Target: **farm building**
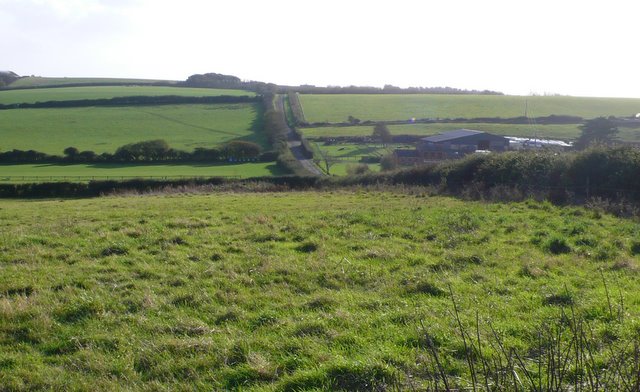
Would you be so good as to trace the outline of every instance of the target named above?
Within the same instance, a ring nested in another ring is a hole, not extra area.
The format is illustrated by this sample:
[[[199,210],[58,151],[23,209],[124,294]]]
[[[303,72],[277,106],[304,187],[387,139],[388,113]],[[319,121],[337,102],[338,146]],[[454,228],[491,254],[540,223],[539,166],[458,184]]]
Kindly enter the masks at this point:
[[[468,154],[480,151],[495,151],[499,152],[508,150],[509,146],[509,139],[502,136],[495,135],[480,131],[464,129],[460,129],[420,139],[418,144],[416,150],[396,150],[394,154],[398,163],[402,165],[412,165],[432,161],[460,158]]]

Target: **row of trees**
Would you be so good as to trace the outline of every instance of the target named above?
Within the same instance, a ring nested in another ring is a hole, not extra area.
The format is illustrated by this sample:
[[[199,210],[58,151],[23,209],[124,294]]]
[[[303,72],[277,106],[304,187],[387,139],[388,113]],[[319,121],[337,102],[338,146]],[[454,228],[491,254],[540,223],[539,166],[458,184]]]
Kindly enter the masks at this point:
[[[241,141],[232,141],[213,148],[197,148],[192,152],[183,151],[171,148],[165,140],[157,139],[124,145],[118,148],[113,154],[107,153],[98,154],[93,151],[81,151],[74,147],[64,148],[64,156],[51,155],[33,150],[26,151],[14,150],[0,153],[0,162],[7,163],[35,163],[48,162],[71,163],[91,163],[104,162],[125,163],[148,162],[175,161],[206,162],[237,161],[257,160],[272,161],[278,156],[272,152],[263,152],[260,146],[253,142]]]
[[[610,145],[618,142],[618,138],[619,130],[612,118],[598,117],[598,118],[586,121],[583,125],[580,126],[581,134],[575,142],[574,147],[578,149],[584,149],[594,145]]]

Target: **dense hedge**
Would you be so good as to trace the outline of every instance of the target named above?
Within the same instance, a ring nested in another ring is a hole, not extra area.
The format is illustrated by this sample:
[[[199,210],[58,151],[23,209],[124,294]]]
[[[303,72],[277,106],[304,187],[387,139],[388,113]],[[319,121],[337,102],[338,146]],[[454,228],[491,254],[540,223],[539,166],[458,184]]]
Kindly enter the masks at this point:
[[[640,169],[640,151],[629,148],[594,148],[583,152],[563,154],[528,152],[510,152],[499,154],[471,156],[464,159],[385,173],[371,173],[360,176],[332,178],[299,176],[268,177],[249,180],[213,179],[157,181],[152,180],[114,181],[101,181],[88,183],[0,184],[0,197],[88,197],[125,189],[144,191],[171,186],[214,184],[240,184],[258,180],[264,183],[285,186],[289,189],[328,188],[375,185],[390,186],[408,185],[413,186],[434,186],[444,193],[459,194],[473,190],[478,195],[489,195],[493,189],[510,189],[525,197],[529,195],[543,196],[555,202],[579,202],[596,197],[613,200],[640,201],[640,183],[637,179]],[[281,154],[279,159],[286,159],[287,154]]]
[[[350,183],[367,184],[377,183],[419,185],[437,185],[447,192],[458,193],[471,187],[481,192],[500,187],[516,189],[523,194],[546,194],[549,198],[560,201],[570,198],[584,198],[597,197],[616,199],[640,200],[640,182],[638,178],[640,171],[640,150],[627,147],[606,148],[598,147],[581,152],[558,154],[550,152],[508,152],[500,154],[474,155],[461,160],[400,170],[395,172],[375,174],[360,178],[343,180],[344,184]]]
[[[260,146],[255,143],[244,141],[233,141],[211,148],[197,148],[192,152],[188,152],[171,148],[166,141],[159,139],[133,143],[121,146],[113,154],[107,153],[97,154],[92,151],[80,151],[74,147],[69,147],[64,150],[64,156],[52,155],[32,150],[26,151],[16,149],[5,152],[0,152],[0,163],[125,163],[156,162],[215,162],[254,161],[258,160],[266,162],[275,161],[278,156],[272,151],[262,152]]]
[[[186,189],[201,186],[244,186],[248,189],[256,188],[263,189],[265,184],[273,186],[269,189],[301,189],[318,188],[320,180],[318,177],[308,176],[283,176],[279,177],[265,177],[242,180],[235,180],[215,177],[173,180],[158,180],[136,179],[121,181],[93,181],[86,183],[58,182],[27,184],[0,184],[0,198],[72,198],[93,197],[120,192],[150,192],[170,188],[178,188],[182,187]]]

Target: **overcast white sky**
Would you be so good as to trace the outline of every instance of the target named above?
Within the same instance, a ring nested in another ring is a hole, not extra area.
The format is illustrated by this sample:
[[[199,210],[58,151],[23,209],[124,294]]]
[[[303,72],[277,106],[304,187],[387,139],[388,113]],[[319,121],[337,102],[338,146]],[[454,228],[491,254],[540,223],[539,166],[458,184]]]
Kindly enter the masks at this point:
[[[492,89],[510,94],[549,93],[589,96],[640,97],[640,44],[640,0],[558,0],[304,0],[179,0],[0,0],[0,70],[11,70],[23,75],[150,78],[183,80],[193,73],[215,72],[235,75],[242,78],[283,84],[349,85],[447,86],[470,89]]]

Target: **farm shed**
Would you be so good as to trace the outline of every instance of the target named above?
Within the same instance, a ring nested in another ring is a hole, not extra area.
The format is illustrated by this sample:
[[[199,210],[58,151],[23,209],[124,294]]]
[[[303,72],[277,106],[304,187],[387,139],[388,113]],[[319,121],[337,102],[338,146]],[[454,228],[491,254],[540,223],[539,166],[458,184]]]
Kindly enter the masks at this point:
[[[509,140],[502,136],[490,134],[482,131],[463,129],[452,131],[428,137],[421,139],[417,146],[417,150],[424,160],[434,160],[447,159],[461,157],[479,150],[488,151],[506,151],[509,147]]]

